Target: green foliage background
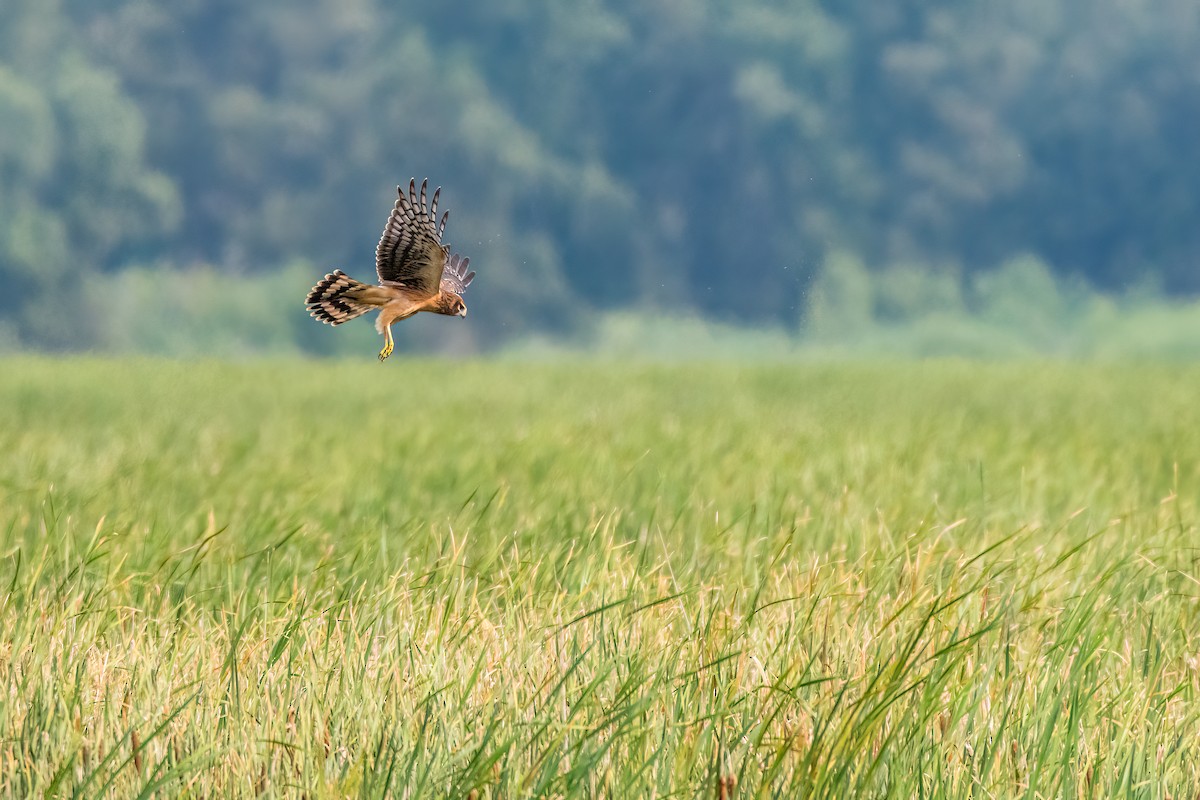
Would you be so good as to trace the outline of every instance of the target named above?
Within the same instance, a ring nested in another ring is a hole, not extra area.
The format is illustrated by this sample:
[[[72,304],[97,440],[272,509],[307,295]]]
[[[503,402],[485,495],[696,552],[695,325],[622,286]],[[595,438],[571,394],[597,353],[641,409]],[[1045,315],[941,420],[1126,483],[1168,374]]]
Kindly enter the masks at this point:
[[[1033,313],[1045,297],[1118,307],[1119,328],[1170,325],[1174,333],[1138,336],[1185,341],[1197,325],[1194,309],[1144,316],[1145,298],[1187,298],[1200,291],[1200,160],[1193,142],[1200,123],[1200,8],[1186,0],[1038,0],[949,6],[918,0],[886,4],[709,0],[648,4],[624,0],[425,3],[377,0],[264,2],[7,0],[0,16],[0,346],[192,353],[357,349],[370,332],[330,334],[304,322],[296,303],[315,276],[335,265],[366,276],[395,183],[427,175],[447,188],[451,242],[481,268],[469,325],[407,324],[401,346],[473,351],[492,347],[585,346],[604,338],[612,312],[683,318],[672,337],[687,338],[688,320],[786,332],[790,346],[816,347],[825,333],[852,323],[828,318],[830,288],[847,263],[861,263],[883,298],[851,338],[870,339],[878,325],[918,325],[929,340],[983,342],[1005,328],[992,350],[1052,352],[1078,349],[1070,336],[1045,337],[999,321]],[[1013,263],[1039,263],[1035,284],[1013,284]],[[1053,309],[1042,308],[1037,326],[1061,327]]]

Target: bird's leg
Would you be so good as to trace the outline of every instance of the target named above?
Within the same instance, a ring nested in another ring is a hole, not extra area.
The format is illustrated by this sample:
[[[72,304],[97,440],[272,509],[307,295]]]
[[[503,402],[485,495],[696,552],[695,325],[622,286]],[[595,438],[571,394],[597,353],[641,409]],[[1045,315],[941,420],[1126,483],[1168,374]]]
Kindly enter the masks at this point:
[[[384,333],[386,338],[384,346],[378,355],[379,360],[382,362],[390,356],[394,348],[394,341],[391,332],[391,325],[389,324],[384,327]]]

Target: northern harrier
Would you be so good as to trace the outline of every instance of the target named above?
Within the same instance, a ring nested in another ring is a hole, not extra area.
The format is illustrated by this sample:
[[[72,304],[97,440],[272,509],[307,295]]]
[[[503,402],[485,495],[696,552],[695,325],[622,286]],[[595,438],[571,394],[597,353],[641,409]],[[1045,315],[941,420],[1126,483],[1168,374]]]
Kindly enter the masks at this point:
[[[454,253],[440,241],[448,218],[448,210],[439,221],[435,218],[441,188],[436,189],[428,206],[426,202],[427,180],[423,181],[418,196],[414,178],[406,195],[402,187],[396,187],[399,195],[377,247],[376,262],[379,285],[375,286],[354,280],[338,269],[328,274],[312,288],[306,299],[306,306],[313,318],[335,326],[378,308],[380,313],[376,320],[376,330],[387,338],[378,358],[383,361],[394,351],[391,324],[423,311],[465,317],[467,311],[462,296],[476,273],[467,271],[469,259]]]

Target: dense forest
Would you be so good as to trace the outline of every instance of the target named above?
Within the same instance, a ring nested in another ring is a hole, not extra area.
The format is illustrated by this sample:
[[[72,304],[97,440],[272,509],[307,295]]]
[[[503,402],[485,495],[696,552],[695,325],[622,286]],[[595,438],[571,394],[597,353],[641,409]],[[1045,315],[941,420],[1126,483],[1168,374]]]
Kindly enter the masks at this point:
[[[1002,3],[844,3],[784,0],[494,0],[460,3],[386,2],[382,0],[3,0],[0,17],[0,346],[55,349],[128,344],[171,335],[141,310],[199,303],[215,329],[236,328],[317,351],[328,345],[298,305],[313,278],[335,265],[366,278],[396,183],[427,176],[444,187],[449,243],[471,256],[480,276],[469,298],[473,347],[527,333],[568,333],[592,312],[635,307],[694,312],[724,323],[795,327],[811,309],[810,292],[830,259],[851,259],[871,274],[915,269],[975,285],[1012,259],[1033,259],[1056,278],[1112,293],[1146,289],[1185,298],[1200,293],[1200,9],[1194,0],[1012,0]]]

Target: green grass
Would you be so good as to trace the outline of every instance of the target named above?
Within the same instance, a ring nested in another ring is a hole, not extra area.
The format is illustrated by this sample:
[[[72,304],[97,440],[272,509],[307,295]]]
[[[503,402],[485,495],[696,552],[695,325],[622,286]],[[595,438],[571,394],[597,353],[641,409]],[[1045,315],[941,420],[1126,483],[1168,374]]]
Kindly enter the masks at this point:
[[[1200,569],[1196,551],[1200,464],[1200,368],[973,364],[782,366],[372,362],[364,362],[208,363],[10,359],[0,363],[0,796],[149,797],[973,797],[1190,797],[1200,785]]]

